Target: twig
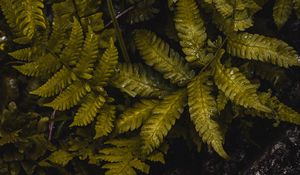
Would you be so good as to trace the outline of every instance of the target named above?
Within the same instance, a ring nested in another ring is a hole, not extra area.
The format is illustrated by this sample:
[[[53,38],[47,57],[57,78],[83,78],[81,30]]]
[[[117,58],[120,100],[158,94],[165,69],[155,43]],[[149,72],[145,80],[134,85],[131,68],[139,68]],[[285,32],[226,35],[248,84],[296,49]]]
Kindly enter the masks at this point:
[[[117,38],[121,49],[121,51],[125,61],[128,62],[130,62],[129,56],[126,49],[125,43],[123,39],[121,31],[116,17],[115,10],[114,11],[112,0],[107,0],[107,3],[110,15],[112,19],[113,24],[116,31]]]
[[[116,18],[117,19],[118,19],[130,11],[134,9],[134,6],[132,6],[126,9],[122,12],[117,15]],[[113,20],[112,20],[103,27],[106,28],[110,26],[112,23],[113,25]]]
[[[56,111],[57,110],[54,110],[51,115],[50,120],[49,127],[49,131],[48,140],[50,141],[52,137],[53,130],[54,126],[54,122]]]

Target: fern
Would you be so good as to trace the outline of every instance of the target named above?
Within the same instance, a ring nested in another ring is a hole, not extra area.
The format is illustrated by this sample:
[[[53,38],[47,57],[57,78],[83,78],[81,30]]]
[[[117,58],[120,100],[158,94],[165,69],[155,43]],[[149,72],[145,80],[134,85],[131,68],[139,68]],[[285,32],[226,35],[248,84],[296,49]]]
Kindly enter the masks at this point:
[[[193,0],[180,0],[176,3],[177,7],[174,20],[175,22],[175,26],[178,32],[178,36],[180,39],[180,44],[186,56],[186,60],[190,62],[203,58],[205,54],[203,47],[205,44],[207,37],[206,30],[204,26],[204,23],[200,16],[198,8],[196,2]]]
[[[296,51],[286,43],[280,40],[273,38],[271,38],[256,34],[241,33],[239,34],[235,34],[230,36],[227,44],[227,52],[232,55],[235,56],[246,59],[254,60],[258,60],[263,62],[267,62],[283,67],[287,68],[291,66],[298,66],[300,65]]]
[[[133,138],[129,139],[117,139],[106,142],[107,145],[112,145],[111,147],[105,148],[99,151],[102,154],[97,157],[102,160],[107,162],[102,167],[109,170],[105,171],[105,175],[116,175],[114,174],[123,175],[137,175],[136,170],[138,170],[144,173],[149,173],[149,168],[151,168],[138,157],[139,151],[140,139],[138,138]]]
[[[96,126],[95,124],[95,129],[96,135],[95,133],[94,139],[100,138],[101,137],[106,136],[110,133],[111,133],[114,126],[114,122],[116,110],[115,106],[106,104],[106,106],[105,104],[97,117]]]
[[[84,41],[83,32],[82,28],[79,22],[76,18],[73,18],[74,21],[72,25],[72,30],[68,41],[65,48],[64,49],[61,54],[61,61],[67,64],[71,64],[74,65],[79,58],[80,56],[81,47],[82,47]]]
[[[276,0],[274,5],[273,8],[273,16],[275,24],[276,24],[279,29],[286,23],[292,12],[293,4],[293,0]]]
[[[97,114],[99,110],[103,105],[105,102],[105,98],[102,96],[96,96],[92,94],[90,94],[82,104],[80,108],[78,110],[74,118],[74,120],[72,124],[69,126],[85,126],[89,124],[93,121]]]
[[[60,110],[62,111],[67,110],[74,106],[78,104],[78,103],[87,93],[91,91],[91,89],[89,85],[85,83],[79,82],[81,81],[76,81],[65,89],[62,93],[57,96],[52,102],[45,104],[45,106],[50,107],[51,107],[56,110]]]
[[[66,87],[72,83],[72,81],[77,79],[76,75],[65,67],[62,67],[59,71],[52,76],[45,84],[41,86],[37,89],[31,92],[31,94],[37,95],[43,97],[50,97],[58,94],[59,93]]]
[[[122,64],[120,65],[119,66],[119,70],[112,80],[112,84],[119,89],[133,97],[138,96],[136,95],[143,97],[158,97],[163,95],[167,93],[169,89],[157,74],[143,66],[138,64]]]
[[[233,13],[234,7],[229,3],[225,0],[212,0],[212,1],[214,4],[217,10],[222,16],[226,18],[232,15]]]
[[[93,82],[94,81],[96,85],[101,86],[106,86],[109,80],[113,75],[117,66],[118,62],[118,53],[117,49],[114,45],[113,41],[111,38],[109,47],[106,50],[102,56],[100,62],[95,70],[95,74],[93,78]]]
[[[185,90],[181,90],[167,96],[155,107],[154,108],[152,112],[153,114],[145,123],[142,127],[141,129],[141,133],[140,134],[143,140],[143,153],[147,154],[151,153],[154,149],[158,148],[167,134],[175,123],[175,121],[179,118],[181,113],[182,113],[186,98],[186,94]]]
[[[274,119],[274,120],[287,122],[292,123],[299,125],[300,123],[300,114],[291,108],[280,102],[277,97],[273,96],[272,95],[271,91],[267,92],[265,92],[259,93],[259,97],[261,102],[273,110],[273,113],[266,113],[248,109],[248,110],[245,111],[245,113],[252,116],[257,117],[257,116],[270,119]]]
[[[20,30],[22,31],[24,35],[31,39],[35,33],[37,29],[37,27],[46,28],[46,20],[45,22],[43,11],[44,5],[41,0],[28,0],[24,1],[20,0],[12,0],[13,3],[12,6],[15,12],[16,17],[16,21],[15,22]]]
[[[138,128],[151,116],[153,108],[158,104],[158,101],[154,100],[142,100],[139,102],[135,103],[135,104],[133,107],[129,108],[121,115],[119,120],[117,120],[116,127],[117,132],[119,133],[123,133],[128,131],[132,131]]]
[[[188,82],[192,78],[193,74],[190,70],[187,64],[185,64],[180,55],[171,49],[169,45],[165,43],[153,33],[145,30],[136,30],[135,33],[135,42],[138,49],[143,58],[149,66],[153,66],[155,69],[163,74],[165,79],[170,79],[171,82],[182,86]]]
[[[73,159],[73,155],[63,150],[58,150],[54,152],[47,158],[49,161],[59,165],[63,166],[67,165],[69,161]]]
[[[238,68],[225,68],[218,60],[215,64],[214,76],[215,82],[219,89],[224,93],[226,94],[224,95],[235,103],[245,107],[246,108],[250,107],[251,108],[258,109],[256,110],[267,112],[271,112],[271,110],[267,107],[260,103],[259,100],[256,90],[256,86],[251,84],[249,80],[241,73],[240,72]],[[225,51],[220,51],[218,57],[218,58],[221,57],[224,52]]]
[[[195,126],[196,130],[202,138],[203,142],[205,142],[213,147],[216,152],[223,158],[228,159],[229,157],[224,150],[222,146],[224,142],[224,133],[221,127],[217,122],[212,119],[213,116],[217,115],[217,104],[214,98],[211,94],[211,87],[207,85],[208,83],[208,74],[204,73],[197,76],[188,84],[188,100],[189,110],[191,115],[191,119]]]
[[[27,63],[23,65],[18,66],[14,66],[14,68],[23,74],[28,76],[39,77],[43,77],[48,76],[53,73],[59,69],[61,65],[58,61],[54,56],[50,54],[46,54],[46,55],[41,56],[35,61]]]
[[[90,79],[93,77],[92,74],[94,66],[95,63],[98,56],[98,39],[96,35],[92,30],[93,29],[89,28],[88,31],[82,51],[82,53],[79,60],[74,69],[74,72],[80,77],[84,79]]]
[[[225,109],[227,102],[228,104],[228,99],[222,91],[219,91],[216,101],[217,103],[217,108],[219,112],[220,112]]]

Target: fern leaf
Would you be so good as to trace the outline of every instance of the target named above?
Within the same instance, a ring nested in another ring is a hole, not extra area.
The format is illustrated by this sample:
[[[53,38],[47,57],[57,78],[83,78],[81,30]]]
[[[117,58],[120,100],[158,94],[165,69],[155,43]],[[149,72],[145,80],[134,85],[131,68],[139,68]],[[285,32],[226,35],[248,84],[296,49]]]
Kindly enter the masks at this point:
[[[18,66],[14,66],[15,70],[16,69],[23,74],[29,76],[38,77],[47,76],[51,74],[59,69],[61,65],[58,61],[54,56],[50,54],[45,54],[47,55],[42,56],[35,61]]]
[[[217,103],[217,108],[219,112],[220,112],[225,109],[225,107],[228,101],[228,99],[222,91],[219,91],[216,101]]]
[[[205,55],[203,47],[207,38],[207,36],[202,18],[200,17],[199,10],[195,1],[193,0],[180,0],[175,4],[177,5],[177,9],[175,15],[175,26],[178,32],[178,36],[180,39],[180,45],[181,45],[186,56],[185,58],[188,62],[192,62],[196,60],[201,59]]]
[[[114,123],[113,123],[115,119],[116,107],[112,105],[104,105],[102,109],[97,117],[97,121],[95,127],[96,135],[95,133],[94,139],[100,138],[101,137],[106,136],[110,133],[111,133],[114,126]]]
[[[143,97],[159,97],[163,95],[168,93],[169,87],[165,85],[165,84],[160,76],[156,74],[152,71],[141,65],[137,64],[122,64],[120,65],[119,66],[119,70],[112,80],[112,84],[119,89],[133,97],[138,96],[136,95]]]
[[[8,54],[18,60],[25,61],[33,61],[37,49],[34,47],[30,48],[27,48],[16,50],[12,52],[11,52]]]
[[[52,26],[53,30],[52,29],[51,35],[47,44],[47,47],[53,51],[55,53],[59,53],[61,50],[63,46],[65,39],[65,34],[67,27],[64,20],[59,17],[55,16],[53,20]]]
[[[111,38],[109,47],[106,50],[102,56],[100,62],[97,67],[94,74],[93,81],[95,81],[95,84],[102,87],[106,86],[108,82],[113,75],[114,71],[115,72],[117,64],[118,64],[118,51],[114,44],[112,39]]]
[[[54,152],[47,158],[49,161],[62,166],[66,166],[67,165],[69,161],[73,159],[73,155],[63,150],[58,150]]]
[[[74,21],[72,25],[72,29],[69,40],[68,41],[66,45],[66,46],[62,52],[61,56],[61,60],[65,63],[69,64],[74,65],[79,58],[80,56],[81,50],[84,40],[83,31],[81,26],[77,19],[74,17],[73,19]]]
[[[119,120],[117,120],[116,125],[116,129],[118,133],[123,133],[128,131],[132,131],[140,127],[144,121],[145,121],[151,116],[153,108],[158,104],[158,101],[156,100],[140,100],[142,101],[136,103],[133,107],[129,108],[121,115]]]
[[[286,23],[292,12],[293,4],[293,0],[276,0],[274,5],[273,8],[273,18],[275,23],[279,29]]]
[[[2,146],[6,144],[15,143],[21,140],[21,137],[20,139],[19,134],[20,130],[16,131],[8,133],[1,133],[0,144],[0,146]]]
[[[20,34],[19,31],[18,27],[16,23],[16,21],[17,17],[15,13],[15,9],[13,5],[13,1],[15,0],[1,0],[0,2],[1,10],[6,20],[6,21],[11,29],[17,34]],[[22,35],[23,37],[23,34]]]
[[[148,119],[142,127],[141,129],[141,133],[140,134],[143,140],[143,148],[142,146],[143,153],[147,154],[151,153],[154,149],[158,148],[161,143],[162,143],[164,138],[168,133],[177,120],[180,116],[183,111],[186,99],[186,93],[184,90],[180,90],[170,95],[164,97],[164,99],[155,107],[154,108],[152,112],[153,115]]]
[[[86,92],[90,92],[91,90],[89,85],[81,82],[79,81],[77,81],[75,82],[69,86],[61,93],[51,102],[44,105],[44,106],[51,107],[56,110],[58,110],[62,111],[67,110],[74,106],[78,104],[78,103],[82,98],[84,96],[88,93]]]
[[[37,29],[37,27],[46,28],[46,21],[44,17],[43,11],[44,5],[42,1],[43,0],[25,0],[27,1],[21,0],[13,0],[13,8],[15,9],[16,19],[16,23],[19,29],[22,30],[23,34],[29,38],[30,39],[32,38],[35,33]]]
[[[192,78],[193,74],[190,70],[187,64],[185,64],[183,59],[181,58],[179,54],[174,51],[168,44],[163,42],[163,40],[157,37],[154,33],[144,30],[137,30],[134,37],[136,45],[142,57],[146,62],[149,66],[153,66],[155,70],[159,71],[163,74],[165,79],[170,79],[171,82],[182,86],[188,82]]]
[[[76,80],[76,76],[73,72],[69,71],[66,67],[62,67],[59,71],[52,76],[46,83],[37,89],[29,93],[43,97],[50,97],[56,95],[60,92],[66,87],[71,84],[73,80]]]
[[[87,35],[83,48],[82,53],[74,71],[78,73],[80,77],[84,78],[85,79],[90,79],[93,77],[92,74],[94,66],[94,62],[95,63],[98,56],[98,39],[96,35],[92,30],[90,27],[89,27]]]
[[[214,75],[215,82],[218,87],[225,95],[228,98],[235,103],[242,106],[246,108],[253,108],[257,110],[267,112],[271,112],[271,110],[267,107],[262,104],[259,100],[256,90],[257,89],[256,85],[251,84],[249,80],[240,72],[238,68],[226,68],[219,62],[221,61],[217,61],[215,64],[215,68]],[[220,54],[217,58],[221,57],[222,53],[221,52],[217,53]],[[220,50],[223,52],[224,54],[224,50]]]
[[[271,38],[256,34],[240,33],[241,34],[231,35],[229,38],[227,45],[227,52],[232,55],[235,56],[246,59],[262,61],[263,62],[267,62],[283,67],[287,68],[291,66],[300,66],[300,63],[298,59],[298,56],[295,50],[286,43],[280,40],[273,38]]]
[[[111,140],[105,143],[113,146],[100,150],[101,155],[98,157],[102,160],[106,161],[108,163],[106,163],[101,167],[109,170],[105,171],[105,175],[137,175],[136,170],[140,170],[140,171],[145,173],[148,174],[149,172],[150,167],[139,159],[136,155],[137,155],[140,143],[140,139],[136,138],[133,138],[129,139],[118,139]]]
[[[218,111],[216,102],[214,98],[211,94],[212,88],[208,84],[208,74],[204,73],[199,75],[192,80],[188,85],[188,100],[189,110],[191,115],[191,119],[195,126],[196,130],[202,138],[203,142],[204,142],[212,146],[217,153],[223,158],[228,159],[229,157],[223,148],[224,138],[225,137],[220,124],[213,120],[212,117],[216,115]]]
[[[90,96],[89,94],[83,103],[82,103],[80,108],[78,110],[74,118],[74,120],[70,127],[75,126],[86,126],[92,122],[96,116],[99,111],[99,110],[103,105],[105,102],[106,101],[104,97],[100,95],[98,96],[96,96],[92,94],[90,94]]]
[[[232,15],[234,10],[232,5],[230,4],[225,0],[212,0],[218,12],[225,18],[226,18]]]

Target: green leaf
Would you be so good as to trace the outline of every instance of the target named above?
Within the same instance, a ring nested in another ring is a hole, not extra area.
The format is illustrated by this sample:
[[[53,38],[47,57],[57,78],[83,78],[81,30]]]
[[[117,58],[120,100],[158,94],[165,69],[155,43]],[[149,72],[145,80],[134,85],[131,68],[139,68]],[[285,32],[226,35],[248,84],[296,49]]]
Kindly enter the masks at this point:
[[[294,49],[286,43],[282,41],[275,38],[266,37],[261,35],[256,34],[242,33],[230,35],[228,40],[227,47],[227,52],[233,56],[235,56],[246,59],[252,60],[256,60],[271,63],[283,67],[287,68],[293,66],[300,66],[299,57]]]
[[[151,116],[153,108],[160,102],[156,100],[150,100],[144,99],[134,104],[134,106],[127,109],[124,112],[117,121],[116,124],[116,129],[118,133],[123,133],[128,131],[132,131],[138,128]]]
[[[75,82],[69,86],[61,93],[51,102],[44,105],[44,106],[51,107],[56,110],[58,110],[62,111],[67,110],[74,106],[78,104],[81,99],[88,93],[86,92],[90,92],[91,90],[88,84],[83,83],[79,81],[77,81]]]
[[[225,133],[223,129],[218,122],[214,121],[212,118],[218,114],[217,104],[213,96],[211,95],[212,91],[212,86],[208,85],[212,83],[208,81],[209,75],[208,73],[202,73],[195,77],[188,85],[188,102],[191,119],[195,126],[196,131],[198,132],[201,137],[203,141],[209,145],[211,145],[218,154],[225,159],[229,158],[222,145],[223,145],[225,137]]]
[[[96,116],[100,109],[104,104],[106,100],[105,99],[104,97],[100,95],[96,96],[95,94],[89,94],[86,98],[82,103],[80,108],[78,110],[74,118],[74,120],[70,126],[70,127],[75,126],[86,126],[92,122]]]
[[[96,135],[95,133],[94,139],[100,138],[101,137],[106,136],[110,133],[112,132],[114,125],[115,116],[116,112],[116,107],[112,105],[104,105],[99,114],[97,117],[96,126],[95,124],[95,129]]]
[[[257,93],[257,86],[250,83],[250,81],[240,72],[238,68],[226,68],[219,62],[221,61],[217,61],[215,62],[214,79],[217,86],[225,95],[228,98],[235,103],[242,106],[246,108],[253,108],[257,110],[267,112],[271,112],[271,110],[260,102]],[[218,54],[219,54],[218,58],[222,58],[221,57],[225,50],[221,50]]]
[[[167,94],[170,89],[158,74],[154,73],[151,69],[146,68],[146,67],[139,64],[130,64],[126,63],[128,64],[120,64],[119,66],[119,70],[115,75],[112,80],[112,84],[116,87],[120,89],[122,91],[133,97],[137,96],[146,97],[159,97],[164,95]]]
[[[205,44],[207,37],[206,31],[203,20],[202,19],[199,13],[199,10],[195,1],[193,0],[179,0],[176,4],[176,11],[174,20],[175,22],[175,26],[178,32],[178,36],[180,39],[180,44],[186,56],[185,58],[188,62],[192,62],[199,59],[203,58],[205,54],[203,47]]]
[[[159,146],[163,141],[163,140],[170,130],[175,123],[177,119],[179,119],[181,114],[183,111],[184,106],[186,102],[186,93],[184,90],[180,90],[175,92],[170,95],[164,97],[162,101],[155,107],[154,108],[152,112],[152,116],[145,122],[141,129],[141,133],[140,134],[143,140],[143,153],[147,154],[151,153],[154,149],[158,148]]]
[[[169,79],[173,83],[180,85],[185,85],[193,76],[193,72],[190,70],[188,65],[184,61],[178,53],[171,49],[169,45],[159,38],[153,33],[145,30],[136,30],[134,37],[136,45],[142,57],[148,65],[154,67],[154,69],[163,74],[165,79]]]
[[[274,5],[273,8],[273,16],[275,24],[276,24],[279,29],[286,23],[292,12],[293,4],[293,0],[276,0]]]

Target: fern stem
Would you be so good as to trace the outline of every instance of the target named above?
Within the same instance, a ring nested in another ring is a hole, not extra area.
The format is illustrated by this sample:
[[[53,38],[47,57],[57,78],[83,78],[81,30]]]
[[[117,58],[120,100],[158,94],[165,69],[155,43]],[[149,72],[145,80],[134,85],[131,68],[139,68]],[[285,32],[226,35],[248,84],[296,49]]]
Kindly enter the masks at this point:
[[[50,120],[49,127],[49,131],[48,140],[50,141],[52,137],[53,129],[54,125],[54,121],[56,112],[56,110],[54,110],[51,115]]]
[[[110,15],[116,32],[117,37],[121,50],[123,56],[125,61],[128,62],[130,62],[129,56],[127,52],[124,40],[122,36],[122,34],[116,17],[115,10],[114,11],[112,0],[107,0],[107,3]]]
[[[117,15],[116,14],[116,19],[118,19],[127,13],[134,9],[134,6],[132,6],[128,8],[123,11]],[[104,29],[108,27],[112,24],[113,24],[113,20],[112,20],[104,26]]]

